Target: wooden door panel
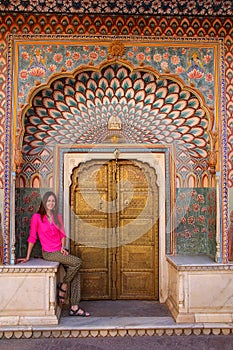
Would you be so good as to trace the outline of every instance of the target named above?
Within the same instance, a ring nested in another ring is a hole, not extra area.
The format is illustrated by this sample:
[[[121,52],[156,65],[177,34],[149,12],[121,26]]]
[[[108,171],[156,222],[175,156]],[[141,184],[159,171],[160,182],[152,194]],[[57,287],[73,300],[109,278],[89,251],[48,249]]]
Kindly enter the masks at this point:
[[[121,295],[118,299],[142,299],[151,300],[157,299],[155,296],[156,293],[154,289],[154,283],[152,274],[148,272],[146,272],[142,273],[144,274],[127,271],[123,271],[121,275],[121,280],[122,290]]]
[[[75,241],[80,247],[84,246],[105,248],[111,245],[111,237],[109,237],[109,230],[107,226],[107,222],[106,218],[99,217],[98,219],[93,219],[78,217],[76,215],[75,222],[75,231],[73,234],[74,243]]]
[[[76,214],[78,212],[80,217],[81,214],[85,217],[95,216],[98,217],[105,217],[106,219],[107,207],[107,195],[106,191],[99,191],[97,192],[93,190],[87,190],[83,189],[81,193],[77,193],[76,202],[76,206],[75,210]]]
[[[121,222],[122,227],[120,227],[119,232],[119,239],[120,245],[128,244],[134,241],[134,245],[154,245],[155,243],[155,232],[157,233],[156,229],[157,225],[157,223],[155,228],[154,225],[154,219],[150,218],[152,219],[137,219],[136,223],[130,219],[122,219]]]
[[[147,164],[142,168],[140,162],[123,160],[103,162],[94,160],[82,165],[73,171],[71,190],[71,206],[74,213],[72,221],[72,253],[79,255],[83,261],[81,273],[82,299],[158,299],[158,191],[153,170]],[[149,178],[145,173],[149,169]]]
[[[74,213],[72,217],[72,231],[71,252],[79,256],[82,260],[82,266],[80,271],[81,277],[82,299],[110,299],[112,294],[111,289],[111,264],[110,260],[111,256],[108,247],[111,246],[111,238],[109,224],[108,207],[108,195],[109,191],[108,187],[109,179],[108,172],[109,174],[108,165],[103,161],[93,161],[82,164],[79,168],[74,169],[72,177],[71,194],[71,207]]]
[[[87,247],[79,247],[77,254],[82,259],[81,278],[81,283],[82,299],[94,299],[98,298],[105,299],[110,299],[109,269],[109,257],[108,250],[106,249]]]
[[[140,247],[133,245],[127,245],[122,248],[122,254],[121,267],[122,271],[127,270],[133,270],[131,271],[136,272],[143,273],[144,269],[149,269],[153,271],[154,267],[154,251],[153,247],[145,247],[140,246]]]
[[[106,273],[97,271],[98,272],[90,272],[86,273],[82,271],[81,274],[81,289],[82,299],[85,300],[108,299],[106,300],[111,299],[111,295],[109,293],[109,281],[106,275],[108,275]]]
[[[119,180],[122,184],[119,197],[120,208],[126,206],[119,214],[119,237],[118,260],[120,263],[119,271],[120,275],[118,286],[118,297],[121,299],[135,297],[139,299],[158,299],[158,216],[158,202],[156,202],[158,188],[157,190],[154,173],[151,171],[147,175],[145,170],[141,168],[141,164],[137,162],[124,161],[119,166]],[[130,187],[128,180],[132,181]],[[154,187],[152,182],[154,180]]]

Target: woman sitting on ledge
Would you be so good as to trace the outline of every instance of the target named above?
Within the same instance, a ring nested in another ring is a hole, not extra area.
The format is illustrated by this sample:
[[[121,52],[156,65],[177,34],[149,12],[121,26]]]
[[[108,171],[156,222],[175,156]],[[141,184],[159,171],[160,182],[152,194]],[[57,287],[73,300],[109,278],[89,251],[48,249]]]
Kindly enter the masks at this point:
[[[79,271],[82,262],[79,257],[69,254],[65,247],[66,236],[61,215],[58,214],[57,203],[57,196],[51,191],[45,193],[41,202],[38,212],[34,214],[31,219],[30,230],[28,241],[27,257],[17,260],[22,263],[29,261],[33,246],[36,242],[38,235],[42,248],[42,255],[45,260],[59,262],[65,267],[65,274],[63,282],[58,283],[58,298],[61,304],[64,304],[68,285],[70,285],[70,299],[71,307],[69,312],[70,316],[81,316],[86,317],[91,315],[79,307],[80,297],[80,276]]]

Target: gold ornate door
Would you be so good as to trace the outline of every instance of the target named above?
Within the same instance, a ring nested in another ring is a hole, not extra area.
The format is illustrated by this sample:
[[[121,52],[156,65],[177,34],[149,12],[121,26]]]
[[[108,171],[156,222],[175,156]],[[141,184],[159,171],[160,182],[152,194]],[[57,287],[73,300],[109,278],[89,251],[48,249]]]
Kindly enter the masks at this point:
[[[82,299],[131,299],[158,300],[159,267],[158,262],[158,191],[155,172],[148,164],[133,160],[112,160],[108,161],[94,160],[81,164],[73,170],[71,190],[71,252],[81,257],[83,262],[81,272]]]

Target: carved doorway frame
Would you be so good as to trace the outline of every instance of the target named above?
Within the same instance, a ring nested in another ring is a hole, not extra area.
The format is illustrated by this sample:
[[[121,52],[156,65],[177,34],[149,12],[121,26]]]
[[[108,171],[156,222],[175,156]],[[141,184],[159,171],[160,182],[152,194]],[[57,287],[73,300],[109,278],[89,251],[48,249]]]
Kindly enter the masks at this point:
[[[174,146],[152,146],[150,145],[146,146],[134,145],[112,144],[110,145],[98,145],[92,146],[82,145],[70,146],[70,147],[58,145],[56,149],[54,170],[55,168],[54,178],[55,190],[59,197],[59,202],[60,210],[63,211],[64,223],[67,234],[69,237],[70,227],[70,205],[69,190],[71,183],[71,176],[73,169],[83,162],[97,159],[106,160],[114,159],[114,154],[117,150],[119,159],[123,159],[135,160],[147,163],[150,167],[154,168],[157,178],[157,183],[159,190],[159,287],[159,302],[165,302],[168,294],[168,275],[166,257],[167,254],[172,254],[175,248],[174,243],[174,219],[173,215],[175,206],[175,178]]]

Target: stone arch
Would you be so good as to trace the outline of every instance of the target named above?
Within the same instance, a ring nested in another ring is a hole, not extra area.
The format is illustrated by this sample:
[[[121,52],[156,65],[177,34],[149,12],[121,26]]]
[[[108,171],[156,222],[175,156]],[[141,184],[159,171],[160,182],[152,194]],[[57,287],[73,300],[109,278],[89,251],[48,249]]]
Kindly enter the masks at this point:
[[[194,88],[186,85],[178,76],[167,73],[160,74],[150,66],[134,66],[127,61],[118,59],[110,59],[95,67],[90,65],[79,67],[72,72],[63,72],[54,74],[46,83],[34,88],[29,95],[27,103],[21,111],[19,118],[20,130],[18,134],[17,150],[23,153],[23,158],[19,155],[15,160],[17,169],[21,176],[25,176],[25,183],[31,187],[30,180],[33,174],[40,173],[45,179],[51,176],[53,159],[52,150],[57,144],[100,143],[112,142],[111,140],[124,143],[147,144],[175,144],[178,150],[177,169],[182,185],[182,176],[186,177],[190,173],[194,173],[196,177],[200,176],[200,157],[203,161],[202,166],[203,173],[208,167],[209,152],[213,152],[214,143],[212,139],[213,115],[207,106],[201,93]],[[121,129],[112,131],[108,126],[108,120],[115,113],[121,121]],[[191,169],[187,167],[187,157],[193,162]],[[27,163],[31,163],[29,172],[27,172]],[[195,167],[196,162],[198,170],[195,174]],[[202,182],[200,177],[197,183]]]

